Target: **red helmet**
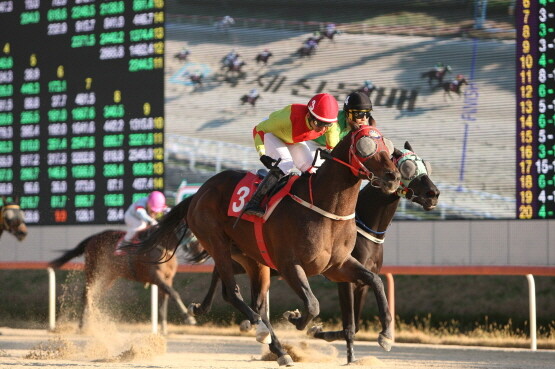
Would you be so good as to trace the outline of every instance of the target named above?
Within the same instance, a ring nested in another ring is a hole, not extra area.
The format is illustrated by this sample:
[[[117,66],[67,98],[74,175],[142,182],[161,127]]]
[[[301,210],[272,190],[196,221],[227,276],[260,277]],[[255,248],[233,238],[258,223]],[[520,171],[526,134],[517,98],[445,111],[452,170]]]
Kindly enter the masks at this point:
[[[166,206],[166,200],[164,194],[159,191],[153,191],[148,197],[148,202],[147,202],[149,206],[152,211],[158,213],[162,211]]]
[[[321,93],[312,97],[309,101],[307,105],[310,112],[315,118],[321,121],[331,123],[336,122],[339,109],[337,100],[331,95],[327,93]]]

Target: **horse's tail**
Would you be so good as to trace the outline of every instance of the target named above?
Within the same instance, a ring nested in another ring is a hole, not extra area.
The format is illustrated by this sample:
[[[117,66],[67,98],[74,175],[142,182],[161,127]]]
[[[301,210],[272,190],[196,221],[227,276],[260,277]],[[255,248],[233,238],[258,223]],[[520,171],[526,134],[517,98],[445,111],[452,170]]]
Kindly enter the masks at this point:
[[[192,232],[188,229],[185,235],[186,239],[180,243],[186,245],[185,249],[186,253],[184,259],[187,263],[194,264],[201,264],[207,261],[210,257],[209,253],[201,246],[200,242]]]
[[[82,241],[73,249],[68,251],[64,254],[58,258],[52,261],[48,264],[50,268],[58,269],[70,260],[76,257],[83,255],[88,244],[91,239],[97,236],[97,234],[94,234]]]
[[[181,228],[184,232],[189,229],[185,222],[186,215],[193,196],[190,196],[172,208],[172,210],[163,217],[153,232],[148,235],[148,237],[137,244],[137,249],[130,252],[140,254],[148,252],[156,248],[162,248],[171,253],[174,252],[177,247],[180,240],[176,243],[175,239],[177,230]]]

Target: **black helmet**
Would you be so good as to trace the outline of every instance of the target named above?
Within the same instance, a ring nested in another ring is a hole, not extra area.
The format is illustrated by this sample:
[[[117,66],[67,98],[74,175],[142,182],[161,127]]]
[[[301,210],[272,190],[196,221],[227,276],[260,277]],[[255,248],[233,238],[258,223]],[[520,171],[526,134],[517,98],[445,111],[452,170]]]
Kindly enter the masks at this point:
[[[343,109],[344,111],[353,110],[367,110],[372,111],[372,104],[370,99],[367,94],[362,92],[356,91],[348,95],[345,99]]]

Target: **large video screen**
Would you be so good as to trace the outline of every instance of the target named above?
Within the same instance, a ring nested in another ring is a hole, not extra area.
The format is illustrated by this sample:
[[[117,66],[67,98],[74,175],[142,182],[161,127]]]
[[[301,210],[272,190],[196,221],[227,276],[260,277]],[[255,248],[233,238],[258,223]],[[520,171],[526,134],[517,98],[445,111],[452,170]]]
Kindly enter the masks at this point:
[[[134,0],[130,1],[0,0],[0,195],[20,196],[30,224],[121,223],[124,209],[137,197],[162,187],[168,196],[190,194],[207,178],[226,168],[254,170],[262,167],[252,139],[252,128],[274,111],[293,103],[307,103],[310,97],[321,92],[333,93],[341,107],[347,94],[358,89],[369,94],[378,128],[400,148],[408,141],[416,153],[432,165],[432,179],[441,191],[439,206],[429,213],[403,200],[397,212],[396,219],[539,219],[555,217],[555,99],[553,30],[555,26],[553,3],[546,0],[475,0],[393,1],[355,0],[294,2],[289,0],[253,1]]]
[[[208,3],[178,2],[168,7],[166,37],[166,112],[168,132],[189,139],[196,153],[186,154],[187,158],[202,162],[211,161],[220,165],[247,165],[247,158],[256,159],[251,132],[254,126],[274,111],[292,103],[306,103],[311,96],[320,92],[332,93],[341,105],[348,92],[366,87],[374,106],[373,115],[381,131],[400,148],[408,140],[416,153],[433,165],[432,178],[441,191],[439,208],[432,212],[423,212],[405,200],[401,205],[396,218],[409,219],[515,219],[554,218],[554,204],[554,133],[553,6],[546,1],[436,1],[422,2],[400,1],[385,2],[369,1],[321,2],[318,10],[309,4],[299,10],[286,1],[265,2],[263,7],[230,1],[215,13]],[[239,54],[236,68],[224,67],[223,58],[230,52]],[[251,104],[244,96],[256,88],[260,97]],[[311,37],[316,43],[308,54],[304,51]],[[330,28],[338,31],[330,38],[323,36]],[[271,52],[267,63],[256,57]],[[244,147],[246,155],[238,155]]]

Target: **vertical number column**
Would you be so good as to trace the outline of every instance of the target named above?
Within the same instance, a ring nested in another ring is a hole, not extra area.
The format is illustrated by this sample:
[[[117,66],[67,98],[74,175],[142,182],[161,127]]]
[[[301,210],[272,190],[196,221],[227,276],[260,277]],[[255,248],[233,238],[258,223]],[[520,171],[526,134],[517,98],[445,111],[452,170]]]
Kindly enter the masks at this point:
[[[14,155],[14,116],[13,107],[14,103],[13,99],[14,93],[14,73],[13,68],[14,62],[13,57],[10,52],[11,45],[7,43],[2,46],[2,52],[0,55],[0,195],[11,196],[13,192],[14,172],[14,162],[17,158]]]
[[[47,148],[47,179],[49,187],[44,192],[49,190],[50,194],[49,212],[56,223],[65,223],[68,219],[67,207],[68,203],[68,144],[67,133],[68,135],[67,83],[63,66],[59,64],[48,83],[48,101],[49,105],[47,114],[48,126],[48,137],[46,141]]]
[[[536,17],[538,24],[537,39],[538,61],[537,79],[538,85],[537,89],[539,100],[538,104],[537,131],[537,157],[535,161],[535,168],[538,175],[536,183],[538,191],[537,198],[537,207],[535,217],[542,218],[553,218],[555,213],[555,113],[555,74],[554,63],[555,55],[554,48],[555,41],[553,37],[554,31],[554,8],[553,3],[546,0],[540,0]]]
[[[533,167],[535,134],[534,130],[537,113],[535,102],[537,98],[534,89],[536,52],[534,40],[537,38],[532,25],[536,22],[535,18],[535,4],[529,0],[517,1],[516,21],[517,29],[517,103],[517,134],[516,141],[517,175],[517,195],[517,218],[522,219],[531,219],[534,215],[534,209],[535,167]]]
[[[125,134],[124,135],[125,125],[124,117],[125,115],[125,108],[122,102],[121,90],[116,90],[113,94],[113,104],[104,106],[103,111],[104,124],[103,125],[103,177],[106,181],[106,194],[104,195],[103,204],[106,209],[106,221],[113,222],[123,221],[124,217],[125,203],[124,193],[125,159],[125,150],[123,149]]]
[[[23,70],[22,82],[20,86],[20,92],[23,104],[20,116],[19,135],[20,133],[20,179],[23,190],[23,194],[20,200],[21,207],[28,213],[29,218],[39,220],[40,185],[39,180],[41,160],[40,157],[41,143],[40,138],[40,115],[39,111],[41,86],[39,81],[41,72],[38,66],[37,55],[31,54],[28,59],[28,63]]]

